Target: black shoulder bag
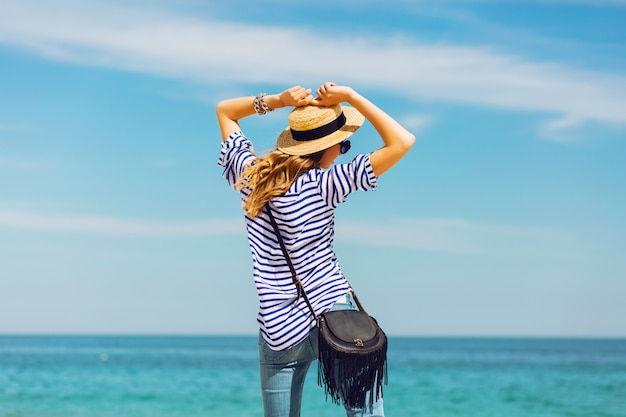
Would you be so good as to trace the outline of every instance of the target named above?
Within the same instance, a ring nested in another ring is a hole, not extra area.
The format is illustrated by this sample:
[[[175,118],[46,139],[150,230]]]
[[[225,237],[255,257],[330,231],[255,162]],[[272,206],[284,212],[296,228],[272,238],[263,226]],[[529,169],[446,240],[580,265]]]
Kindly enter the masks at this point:
[[[318,384],[325,388],[326,395],[331,397],[334,403],[339,404],[341,399],[345,405],[354,408],[364,408],[366,404],[372,405],[374,401],[382,398],[383,382],[387,384],[387,337],[374,318],[368,315],[354,293],[351,294],[360,310],[339,310],[327,312],[317,316],[297,275],[271,210],[268,203],[266,208],[275,233],[291,272],[294,284],[297,289],[298,299],[302,296],[316,321],[319,331],[319,347]]]

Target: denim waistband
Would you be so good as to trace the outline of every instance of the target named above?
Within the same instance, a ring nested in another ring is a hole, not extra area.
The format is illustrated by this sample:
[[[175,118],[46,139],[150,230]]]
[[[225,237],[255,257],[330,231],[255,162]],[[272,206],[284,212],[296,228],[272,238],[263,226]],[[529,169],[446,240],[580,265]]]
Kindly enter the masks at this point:
[[[345,294],[335,301],[335,303],[343,304],[347,304],[350,303],[349,294]]]
[[[331,309],[332,310],[358,309],[357,308],[357,307],[353,297],[352,297],[351,293],[346,293],[346,294],[342,296],[338,299],[336,300]]]

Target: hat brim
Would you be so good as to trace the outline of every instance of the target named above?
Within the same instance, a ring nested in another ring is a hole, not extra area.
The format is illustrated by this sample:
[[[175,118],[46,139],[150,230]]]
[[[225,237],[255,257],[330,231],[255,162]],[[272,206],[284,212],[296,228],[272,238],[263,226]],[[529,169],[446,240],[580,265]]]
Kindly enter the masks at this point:
[[[304,141],[300,141],[293,139],[291,130],[288,126],[279,136],[275,147],[286,154],[299,156],[310,155],[328,148],[343,141],[350,136],[360,128],[364,122],[364,117],[359,111],[352,107],[348,106],[340,106],[346,118],[346,124],[338,130],[328,135],[318,139]]]

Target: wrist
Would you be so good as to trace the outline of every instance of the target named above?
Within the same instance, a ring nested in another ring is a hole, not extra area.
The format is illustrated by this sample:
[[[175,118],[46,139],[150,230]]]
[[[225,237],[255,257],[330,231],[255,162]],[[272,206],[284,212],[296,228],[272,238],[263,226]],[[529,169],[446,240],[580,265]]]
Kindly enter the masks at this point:
[[[266,95],[264,98],[265,103],[267,104],[269,108],[274,109],[285,107],[285,105],[278,94],[274,94],[270,95]]]
[[[256,114],[260,115],[264,115],[274,110],[274,107],[272,107],[267,103],[266,98],[268,97],[266,93],[259,93],[253,100],[253,107]]]
[[[352,105],[353,105],[354,102],[358,101],[360,96],[356,91],[351,88],[346,92],[346,98],[344,101]]]

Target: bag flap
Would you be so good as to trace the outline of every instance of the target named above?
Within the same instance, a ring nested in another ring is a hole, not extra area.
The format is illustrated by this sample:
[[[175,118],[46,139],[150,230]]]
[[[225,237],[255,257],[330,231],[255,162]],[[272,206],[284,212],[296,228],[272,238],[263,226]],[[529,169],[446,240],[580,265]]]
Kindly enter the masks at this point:
[[[376,326],[374,322],[366,312],[355,310],[338,310],[328,312],[323,315],[324,320],[328,329],[334,336],[343,341],[351,343],[356,339],[360,339],[364,341],[368,341],[372,339],[376,336]]]

